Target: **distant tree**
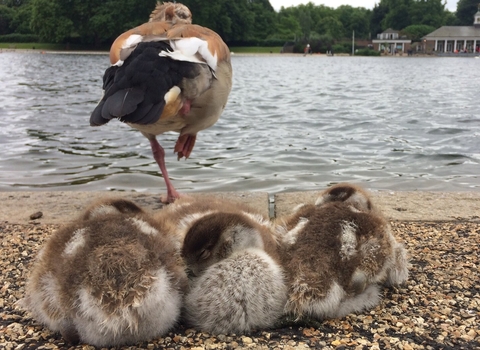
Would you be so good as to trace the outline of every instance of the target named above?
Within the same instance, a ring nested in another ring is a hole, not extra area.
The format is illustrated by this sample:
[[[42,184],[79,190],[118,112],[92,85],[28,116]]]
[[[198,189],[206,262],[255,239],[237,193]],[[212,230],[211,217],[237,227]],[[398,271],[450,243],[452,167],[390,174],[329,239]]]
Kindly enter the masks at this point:
[[[13,19],[15,11],[11,8],[5,5],[0,5],[0,35],[3,35],[8,34],[13,32],[10,28],[11,23]]]
[[[92,43],[97,46],[106,41],[110,41],[123,32],[148,20],[149,15],[156,5],[156,0],[110,0],[106,1],[102,0],[71,0],[68,2],[62,1],[65,9],[69,9],[72,14],[70,18],[74,24],[75,30],[85,43]]]
[[[314,20],[314,25],[315,31],[318,31],[319,29],[323,30],[323,28],[321,28],[321,22],[322,22],[324,18],[337,16],[337,11],[333,8],[323,5],[317,5],[319,6],[314,6],[311,11],[311,15],[313,22]]]
[[[409,11],[411,23],[415,25],[425,25],[432,26],[437,28],[445,24],[446,20],[447,11],[445,9],[445,3],[440,0],[418,0],[411,3]]]
[[[24,5],[30,2],[30,0],[0,0],[0,5],[4,5],[8,7],[19,7]]]
[[[332,40],[340,40],[345,37],[350,37],[353,29],[357,38],[370,38],[390,27],[399,30],[415,25],[423,25],[435,27],[456,24],[471,25],[479,0],[458,0],[456,16],[445,8],[445,0],[379,0],[372,10],[343,5],[336,8],[310,3],[281,9],[277,14],[268,0],[180,0],[192,10],[194,23],[207,27],[217,32],[228,43],[244,43],[259,42],[266,39],[289,40],[307,40],[319,42],[320,38],[328,38]],[[150,13],[158,0],[0,0],[0,33],[38,34],[41,40],[58,43],[72,40],[86,44],[93,44],[97,45],[109,43],[123,32],[148,20]],[[417,35],[416,32],[408,35]]]
[[[275,31],[276,19],[277,15],[275,11],[268,0],[252,0],[249,4],[249,9],[254,15],[254,22],[253,35],[255,39],[264,39],[272,35],[276,35]]]
[[[324,26],[326,29],[325,34],[332,38],[337,40],[343,38],[345,35],[345,29],[341,21],[335,17],[328,17],[324,19]]]
[[[33,6],[29,0],[21,6],[14,8],[14,15],[11,23],[11,27],[12,31],[18,34],[31,34],[32,30],[30,24],[32,17]]]
[[[231,31],[228,33],[220,33],[225,41],[244,41],[254,38],[254,25],[255,17],[254,13],[249,10],[248,4],[248,0],[225,0],[223,8],[224,13],[228,16],[231,22]]]
[[[228,15],[223,12],[223,8],[225,0],[211,1],[209,2],[201,0],[182,0],[182,3],[191,9],[193,23],[201,25],[211,29],[223,36],[219,33],[230,33],[232,22]]]
[[[384,30],[388,28],[399,30],[404,28],[412,24],[409,13],[410,7],[412,0],[388,0],[390,4],[389,5],[389,9],[382,22],[382,26]]]
[[[426,25],[411,25],[401,30],[401,34],[405,35],[410,39],[415,42],[416,41],[420,41],[422,37],[432,32],[437,28],[432,26]]]
[[[111,41],[124,31],[147,21],[150,14],[156,4],[156,0],[68,0],[32,0],[32,27],[42,40],[53,42],[61,42],[73,36],[80,37],[83,43],[99,45],[103,42]]]
[[[459,0],[457,3],[457,7],[456,16],[458,19],[458,24],[460,25],[469,26],[473,24],[474,17],[475,13],[479,10],[479,0]]]
[[[331,49],[335,42],[335,39],[331,36],[328,34],[324,34],[320,36],[318,41],[319,45],[320,46],[316,49],[314,50],[321,52],[331,51]]]
[[[182,3],[189,7],[192,13],[194,23],[207,27],[215,31],[227,42],[238,42],[256,39],[264,39],[271,35],[276,36],[277,14],[268,0],[218,0],[214,1],[194,0],[182,0]]]
[[[287,40],[295,40],[300,37],[302,32],[300,24],[298,19],[295,15],[282,9],[278,15],[276,29],[278,33],[278,37]]]
[[[382,32],[388,28],[383,28],[382,25],[383,20],[388,12],[388,5],[381,1],[379,2],[381,3],[375,5],[371,13],[370,22],[370,28],[372,35],[373,39],[378,34]]]
[[[370,26],[369,22],[370,12],[364,8],[355,8],[351,6],[347,5],[342,5],[337,8],[335,12],[342,23],[345,30],[344,36],[351,36],[352,31],[356,31],[355,32],[356,37],[368,38],[370,31]]]
[[[310,36],[312,29],[312,22],[313,22],[310,16],[310,13],[304,9],[301,9],[299,15],[299,21],[302,33],[302,35],[303,39],[307,40],[311,37]]]
[[[373,36],[389,28],[400,30],[411,25],[423,24],[438,27],[452,22],[451,17],[445,7],[444,0],[381,0],[373,9],[371,13],[370,26]]]
[[[456,14],[449,11],[447,9],[444,16],[444,20],[443,25],[451,26],[457,24],[458,22],[458,18],[454,15]]]
[[[32,0],[32,12],[31,27],[34,33],[38,35],[41,41],[57,43],[62,41],[70,36],[74,28],[73,22],[68,17],[67,11],[61,6],[60,1],[62,0]]]

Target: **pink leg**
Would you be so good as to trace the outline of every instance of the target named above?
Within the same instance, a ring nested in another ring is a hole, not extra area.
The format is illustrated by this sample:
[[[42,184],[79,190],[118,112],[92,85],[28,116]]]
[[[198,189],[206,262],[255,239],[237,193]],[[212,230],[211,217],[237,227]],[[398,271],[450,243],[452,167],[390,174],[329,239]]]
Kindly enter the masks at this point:
[[[161,197],[161,201],[166,204],[173,203],[176,199],[180,198],[180,194],[176,191],[172,183],[169,178],[165,163],[165,152],[154,136],[153,138],[149,139],[154,158],[159,166],[167,188],[167,198]]]
[[[178,153],[178,159],[180,159],[185,156],[186,160],[190,155],[194,147],[196,139],[196,135],[190,135],[187,134],[179,136],[175,146],[174,151]]]

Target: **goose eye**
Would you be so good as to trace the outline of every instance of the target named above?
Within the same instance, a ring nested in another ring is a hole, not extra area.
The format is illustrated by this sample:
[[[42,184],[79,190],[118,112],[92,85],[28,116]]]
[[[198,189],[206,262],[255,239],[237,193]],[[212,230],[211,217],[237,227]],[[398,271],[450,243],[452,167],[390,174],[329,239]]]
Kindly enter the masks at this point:
[[[207,259],[210,255],[210,251],[206,249],[202,251],[199,257],[199,260],[203,260]]]

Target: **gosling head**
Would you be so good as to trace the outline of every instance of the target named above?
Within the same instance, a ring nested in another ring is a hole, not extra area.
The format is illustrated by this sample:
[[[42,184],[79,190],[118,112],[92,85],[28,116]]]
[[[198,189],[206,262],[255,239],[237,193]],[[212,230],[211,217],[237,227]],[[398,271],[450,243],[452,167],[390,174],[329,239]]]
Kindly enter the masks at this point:
[[[236,252],[251,248],[264,249],[263,241],[260,233],[252,222],[244,215],[232,213],[212,213],[201,218],[192,224],[185,237],[182,249],[182,254],[190,273],[194,276],[199,276],[205,269],[219,261],[229,257]]]
[[[350,205],[351,209],[355,211],[368,212],[373,210],[373,206],[369,196],[366,191],[359,187],[351,184],[346,183],[342,183],[336,185],[329,188],[321,194],[314,204],[317,206],[321,206],[328,203],[335,202],[344,202]]]
[[[118,215],[121,214],[128,216],[141,214],[145,211],[133,202],[129,200],[118,198],[113,198],[111,199],[102,199],[95,202],[88,207],[85,211],[82,217],[83,220],[98,219],[106,216],[112,214]]]

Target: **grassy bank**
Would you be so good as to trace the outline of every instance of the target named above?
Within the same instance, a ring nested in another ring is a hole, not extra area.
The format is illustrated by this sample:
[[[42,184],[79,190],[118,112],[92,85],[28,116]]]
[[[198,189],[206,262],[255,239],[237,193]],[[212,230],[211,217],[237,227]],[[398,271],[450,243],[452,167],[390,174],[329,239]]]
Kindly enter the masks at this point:
[[[65,45],[63,44],[59,44],[39,43],[0,43],[0,49],[25,49],[46,50],[65,50]]]
[[[66,44],[39,43],[0,43],[0,49],[9,50],[19,49],[20,50],[31,50],[31,49],[43,51],[108,51],[110,47],[102,47],[96,48],[91,46]]]

